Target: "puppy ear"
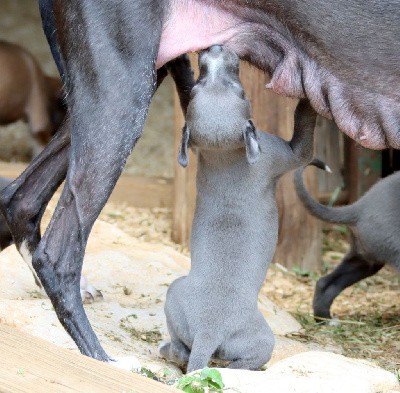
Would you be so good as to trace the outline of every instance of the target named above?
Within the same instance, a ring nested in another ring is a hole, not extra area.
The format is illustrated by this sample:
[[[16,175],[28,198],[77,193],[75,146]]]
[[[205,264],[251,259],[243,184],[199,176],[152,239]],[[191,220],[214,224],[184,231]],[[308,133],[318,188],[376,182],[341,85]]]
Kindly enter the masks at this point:
[[[253,164],[257,162],[260,156],[260,148],[258,139],[256,131],[254,124],[251,120],[248,120],[246,127],[244,131],[244,138],[246,150],[246,154],[249,164]]]
[[[188,148],[189,144],[190,132],[188,126],[185,124],[182,131],[182,137],[180,149],[178,156],[178,160],[179,164],[183,167],[186,167],[188,164]]]

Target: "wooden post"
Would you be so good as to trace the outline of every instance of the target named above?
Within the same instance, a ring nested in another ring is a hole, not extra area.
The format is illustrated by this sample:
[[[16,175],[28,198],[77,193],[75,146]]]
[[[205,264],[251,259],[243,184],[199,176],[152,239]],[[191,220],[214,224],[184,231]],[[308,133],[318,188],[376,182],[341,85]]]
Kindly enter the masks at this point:
[[[195,155],[189,148],[189,163],[187,168],[182,168],[179,164],[177,160],[182,134],[182,128],[184,124],[184,120],[177,93],[174,92],[175,97],[174,101],[175,125],[174,134],[175,132],[174,145],[174,185],[173,208],[173,217],[172,240],[177,243],[189,245],[191,230],[191,226],[193,218],[196,200],[196,182],[197,160]]]
[[[346,136],[345,149],[346,172],[347,176],[346,181],[349,191],[349,202],[351,203],[357,200],[374,184],[381,178],[382,172],[382,156],[381,152],[367,149],[362,147]]]
[[[344,164],[343,143],[343,138],[341,133],[333,121],[318,116],[317,121],[317,130],[315,138],[315,156],[323,160],[331,168],[332,172],[331,174],[321,170],[317,171],[318,183],[318,191],[319,197],[331,194],[337,187],[342,185],[343,181],[341,170],[342,170]]]
[[[190,241],[191,229],[194,213],[196,201],[196,183],[197,157],[189,148],[189,162],[187,168],[182,168],[178,163],[177,159],[182,137],[182,129],[184,125],[184,117],[180,105],[178,96],[174,88],[174,185],[173,208],[172,241],[181,244],[189,245]],[[190,59],[195,72],[195,78],[198,78],[197,55],[191,54]]]
[[[278,184],[276,197],[279,211],[279,235],[278,244],[273,262],[277,262],[287,267],[299,266],[305,270],[315,270],[319,268],[321,263],[321,223],[309,215],[299,201],[295,192],[293,184],[293,174],[289,173],[283,176]],[[265,88],[266,76],[261,72],[243,63],[241,79],[247,95],[251,101],[253,114],[257,128],[278,135],[287,140],[291,139],[293,131],[293,116],[297,101],[274,94]],[[315,170],[311,168],[305,172],[306,183],[309,191],[315,196],[317,195],[317,181]]]

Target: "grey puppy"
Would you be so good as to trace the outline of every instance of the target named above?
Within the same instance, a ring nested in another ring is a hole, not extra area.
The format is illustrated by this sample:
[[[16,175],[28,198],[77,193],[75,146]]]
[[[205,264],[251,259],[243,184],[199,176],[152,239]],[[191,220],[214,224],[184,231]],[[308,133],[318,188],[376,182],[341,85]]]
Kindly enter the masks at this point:
[[[197,151],[198,157],[197,188],[197,201],[191,236],[191,269],[188,276],[176,279],[168,289],[165,310],[171,341],[160,348],[161,355],[182,366],[188,363],[187,372],[205,367],[212,356],[231,361],[229,368],[258,369],[270,359],[274,344],[274,335],[257,306],[257,298],[276,247],[278,230],[278,216],[275,195],[276,184],[280,176],[286,172],[310,161],[312,156],[315,113],[306,101],[300,101],[295,114],[295,128],[292,140],[288,142],[276,136],[257,131],[251,120],[250,104],[245,96],[239,78],[239,59],[234,53],[221,46],[214,46],[199,55],[200,76],[191,93],[191,99],[188,107],[179,160],[183,167],[187,165],[187,150],[189,145]]]
[[[313,301],[314,315],[318,319],[331,319],[330,308],[334,300],[342,290],[361,280],[377,273],[386,263],[400,271],[400,237],[399,233],[400,223],[399,203],[400,187],[400,171],[381,180],[377,183],[355,203],[341,207],[329,207],[321,204],[314,200],[306,190],[302,177],[304,168],[299,168],[295,174],[295,182],[296,190],[300,199],[309,212],[318,219],[332,223],[349,225],[351,237],[351,246],[349,251],[333,272],[321,278],[317,283]],[[323,169],[323,163],[317,160],[316,165]]]

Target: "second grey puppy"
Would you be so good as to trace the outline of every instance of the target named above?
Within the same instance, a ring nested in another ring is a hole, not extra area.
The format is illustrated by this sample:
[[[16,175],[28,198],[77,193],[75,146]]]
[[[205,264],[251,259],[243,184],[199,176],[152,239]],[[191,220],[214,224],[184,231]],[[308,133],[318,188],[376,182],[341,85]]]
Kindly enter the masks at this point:
[[[274,335],[257,306],[258,295],[276,247],[278,231],[278,215],[275,197],[276,184],[280,176],[286,172],[310,161],[313,150],[313,132],[315,124],[315,113],[306,101],[301,101],[296,109],[294,134],[290,143],[274,135],[256,131],[251,120],[250,105],[244,94],[239,78],[239,60],[236,54],[220,46],[214,46],[199,55],[200,76],[191,94],[191,100],[188,107],[179,160],[182,165],[187,165],[187,149],[189,144],[198,154],[197,191],[197,201],[191,236],[191,269],[188,276],[176,279],[168,289],[165,310],[171,341],[160,348],[161,355],[183,366],[188,363],[187,372],[206,367],[212,355],[231,362],[229,368],[258,369],[270,359],[274,344]]]
[[[330,308],[335,298],[346,288],[365,278],[377,273],[386,263],[400,271],[400,238],[399,234],[400,222],[399,203],[400,187],[400,172],[395,173],[381,180],[374,185],[357,201],[350,205],[339,207],[331,207],[323,205],[313,199],[306,189],[302,177],[304,168],[299,168],[295,174],[295,184],[298,196],[309,213],[321,220],[333,223],[349,225],[351,237],[350,249],[341,262],[334,271],[318,280],[313,300],[314,316],[318,319],[331,319]]]

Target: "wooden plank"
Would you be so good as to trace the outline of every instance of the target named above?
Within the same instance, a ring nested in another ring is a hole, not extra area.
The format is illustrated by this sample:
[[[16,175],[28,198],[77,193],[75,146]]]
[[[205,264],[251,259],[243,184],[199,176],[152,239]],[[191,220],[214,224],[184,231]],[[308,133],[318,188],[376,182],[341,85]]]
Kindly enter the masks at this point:
[[[18,163],[12,163],[4,162],[0,161],[0,176],[2,177],[11,178],[15,178],[19,176],[26,167],[27,166],[26,164]]]
[[[115,367],[68,350],[0,323],[0,392],[9,393],[19,392],[24,393],[55,392],[60,393],[83,392],[110,393],[114,392],[151,393],[177,392],[178,390],[150,379]]]
[[[160,207],[166,207],[171,208],[173,201],[173,180],[162,178],[150,178],[142,176],[134,176],[127,174],[123,174],[118,181],[109,201],[116,203],[125,203],[131,206],[143,208]],[[25,169],[26,165],[22,164],[8,163],[0,162],[0,175],[3,177],[15,178]]]
[[[149,178],[142,176],[134,176],[126,174],[123,174],[118,181],[114,190],[110,197],[110,201],[116,203],[125,203],[131,206],[142,208],[163,207],[172,208],[173,198],[173,180],[164,178]]]

